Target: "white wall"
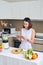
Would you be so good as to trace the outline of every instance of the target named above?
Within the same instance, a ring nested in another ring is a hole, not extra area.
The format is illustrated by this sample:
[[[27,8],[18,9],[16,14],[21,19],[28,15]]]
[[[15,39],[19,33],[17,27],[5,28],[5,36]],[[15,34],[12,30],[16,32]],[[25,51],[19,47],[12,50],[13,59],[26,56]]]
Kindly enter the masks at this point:
[[[8,18],[6,19],[11,18],[10,6],[10,3],[4,2],[5,1],[0,1],[0,19],[4,19]]]

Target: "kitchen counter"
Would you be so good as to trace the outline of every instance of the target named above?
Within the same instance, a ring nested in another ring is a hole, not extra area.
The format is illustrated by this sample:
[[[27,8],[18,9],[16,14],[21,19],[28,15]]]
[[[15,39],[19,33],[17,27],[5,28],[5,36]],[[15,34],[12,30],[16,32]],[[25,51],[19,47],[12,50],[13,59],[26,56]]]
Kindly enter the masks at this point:
[[[2,53],[1,51],[0,54],[0,65],[43,65],[43,53],[39,52],[37,52],[38,56],[38,58],[34,60],[29,60],[25,59],[23,54],[13,54],[12,55],[11,50],[15,48],[11,47],[8,49],[3,49]],[[35,52],[36,52],[36,51],[35,50]]]
[[[43,33],[40,34],[40,33],[35,34],[38,36],[35,38],[35,41],[34,44],[32,44],[32,46],[34,50],[40,51],[43,52]],[[14,42],[16,36],[16,34],[14,33],[13,34],[8,34],[8,37],[9,37],[9,46],[13,47],[15,43]],[[2,38],[0,38],[0,43],[2,43]],[[40,37],[40,36],[42,36]],[[0,33],[1,34],[1,33]],[[39,38],[40,37],[40,38]],[[42,38],[41,37],[42,37]]]
[[[8,34],[8,37],[16,37],[17,34],[15,33],[11,33],[13,34]],[[43,33],[36,33],[36,37],[39,36],[37,37],[42,36],[43,36]],[[43,40],[43,37],[42,39],[40,38],[35,38],[35,40]],[[0,37],[2,33],[3,32],[0,32]]]

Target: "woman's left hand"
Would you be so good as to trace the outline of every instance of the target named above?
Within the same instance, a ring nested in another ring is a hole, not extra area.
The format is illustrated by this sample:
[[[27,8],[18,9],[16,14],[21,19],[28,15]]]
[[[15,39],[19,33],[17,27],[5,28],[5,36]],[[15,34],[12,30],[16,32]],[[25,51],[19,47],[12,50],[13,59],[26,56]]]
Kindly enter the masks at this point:
[[[23,37],[25,38],[23,39],[28,41],[29,39],[27,37]]]

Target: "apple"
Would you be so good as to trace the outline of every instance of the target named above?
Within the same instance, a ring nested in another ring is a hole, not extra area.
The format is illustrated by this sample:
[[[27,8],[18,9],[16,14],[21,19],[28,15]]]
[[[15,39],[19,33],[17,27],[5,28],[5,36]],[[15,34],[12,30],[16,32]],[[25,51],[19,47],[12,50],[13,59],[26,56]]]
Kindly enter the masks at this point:
[[[25,53],[25,58],[29,59],[27,58],[29,58],[29,54]]]

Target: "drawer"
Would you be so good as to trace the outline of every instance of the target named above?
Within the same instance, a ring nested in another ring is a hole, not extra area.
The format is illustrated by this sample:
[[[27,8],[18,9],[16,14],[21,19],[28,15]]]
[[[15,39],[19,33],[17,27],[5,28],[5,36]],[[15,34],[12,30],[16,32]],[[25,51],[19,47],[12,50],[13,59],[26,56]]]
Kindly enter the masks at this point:
[[[42,51],[43,53],[43,45],[37,44],[32,44],[33,49],[38,51]]]
[[[35,40],[35,43],[41,44],[39,43],[43,44],[43,40]]]

